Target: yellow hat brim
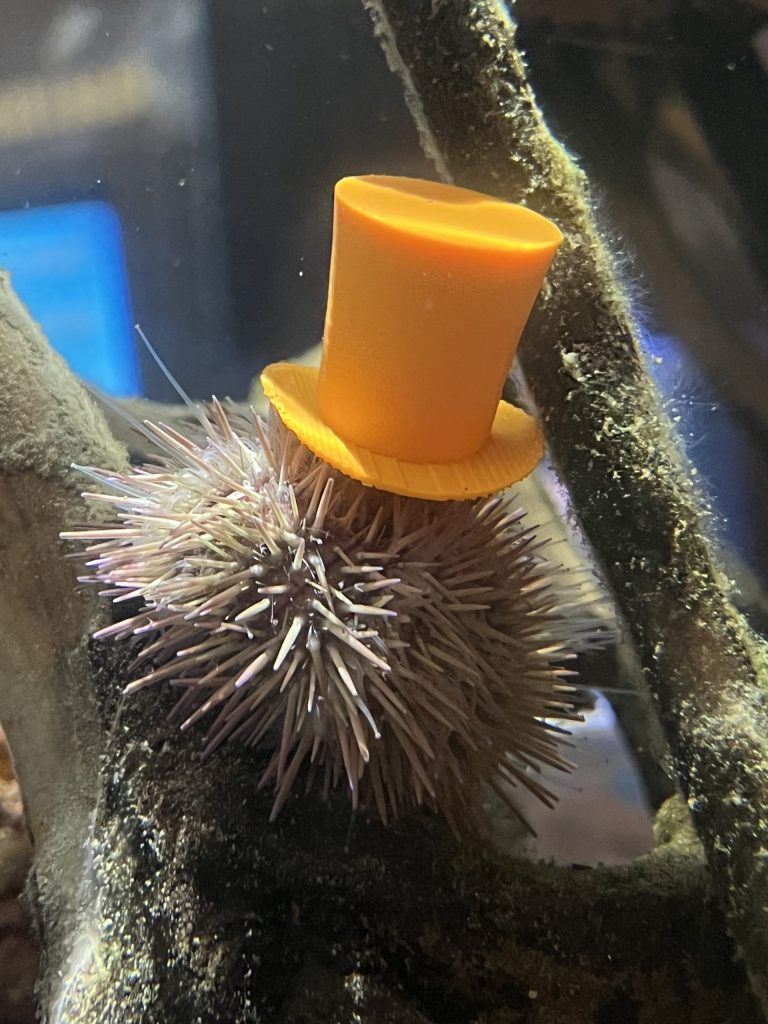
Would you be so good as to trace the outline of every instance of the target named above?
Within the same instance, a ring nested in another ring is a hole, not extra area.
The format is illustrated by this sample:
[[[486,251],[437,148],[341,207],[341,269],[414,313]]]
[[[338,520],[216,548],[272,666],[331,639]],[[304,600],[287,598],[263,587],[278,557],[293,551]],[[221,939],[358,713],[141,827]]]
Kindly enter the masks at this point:
[[[267,367],[261,377],[264,393],[286,427],[319,458],[344,474],[366,485],[405,496],[433,500],[466,500],[486,496],[501,490],[527,476],[541,459],[544,449],[543,438],[539,426],[530,415],[500,400],[489,438],[474,455],[460,461],[446,464],[406,462],[374,452],[343,440],[322,421],[317,408],[318,368],[278,362]]]

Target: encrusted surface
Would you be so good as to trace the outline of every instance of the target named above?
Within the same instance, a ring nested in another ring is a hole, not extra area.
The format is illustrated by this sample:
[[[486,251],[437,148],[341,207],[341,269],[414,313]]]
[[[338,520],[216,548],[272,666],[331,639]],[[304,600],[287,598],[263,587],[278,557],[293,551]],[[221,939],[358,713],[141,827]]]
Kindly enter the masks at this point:
[[[19,898],[32,860],[32,846],[24,817],[20,793],[11,762],[9,750],[3,732],[0,727],[0,1020],[5,1024],[32,1024],[35,1010],[34,987],[38,969],[39,952],[30,931],[29,917]]]
[[[479,0],[466,5],[409,3],[404,0],[368,0],[391,64],[402,75],[415,117],[439,166],[458,183],[529,205],[557,222],[565,237],[520,347],[520,360],[546,426],[552,456],[570,491],[574,508],[621,606],[673,751],[677,768],[735,935],[764,1004],[768,1008],[768,830],[768,719],[765,713],[765,648],[732,606],[728,582],[713,561],[708,536],[711,511],[690,476],[670,423],[662,412],[639,353],[637,331],[611,256],[596,227],[586,178],[548,131],[527,81],[524,64],[514,42],[514,26],[501,2]]]
[[[745,1024],[759,1019],[729,950],[700,856],[668,848],[625,869],[567,870],[492,857],[480,847],[456,844],[437,818],[413,818],[389,830],[349,811],[342,799],[326,806],[313,797],[293,799],[275,825],[267,824],[270,796],[254,792],[259,758],[232,748],[203,760],[195,736],[178,737],[162,718],[173,697],[153,692],[140,701],[116,698],[126,659],[105,643],[94,646],[103,711],[112,731],[105,770],[109,785],[99,812],[92,852],[94,891],[100,892],[68,972],[79,983],[68,985],[67,1021],[186,1021],[377,1022],[518,1022],[556,1024],[648,1022],[719,1024],[730,1014]]]

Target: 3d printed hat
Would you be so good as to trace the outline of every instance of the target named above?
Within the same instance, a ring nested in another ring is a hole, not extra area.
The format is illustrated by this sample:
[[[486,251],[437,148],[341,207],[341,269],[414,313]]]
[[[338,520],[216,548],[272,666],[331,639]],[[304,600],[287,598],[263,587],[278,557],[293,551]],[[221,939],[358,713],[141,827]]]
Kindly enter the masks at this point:
[[[261,376],[264,392],[285,425],[319,458],[361,483],[403,495],[436,500],[469,499],[493,493],[525,477],[542,457],[544,441],[533,417],[499,399],[525,323],[562,236],[554,224],[531,210],[454,186],[398,177],[367,176],[344,178],[336,185],[332,258],[321,368],[272,363]]]

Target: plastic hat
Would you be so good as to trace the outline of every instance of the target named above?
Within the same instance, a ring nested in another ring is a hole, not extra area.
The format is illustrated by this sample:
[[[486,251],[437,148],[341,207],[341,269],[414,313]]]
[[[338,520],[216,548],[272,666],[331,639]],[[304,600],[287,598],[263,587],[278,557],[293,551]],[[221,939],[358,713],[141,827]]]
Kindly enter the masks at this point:
[[[335,189],[334,233],[322,361],[320,369],[284,363],[269,365],[261,376],[264,392],[285,425],[318,457],[359,482],[398,494],[436,500],[469,499],[493,493],[525,477],[542,457],[544,440],[533,417],[499,399],[522,331],[562,235],[554,224],[531,210],[454,186],[399,177],[365,176],[341,179]]]

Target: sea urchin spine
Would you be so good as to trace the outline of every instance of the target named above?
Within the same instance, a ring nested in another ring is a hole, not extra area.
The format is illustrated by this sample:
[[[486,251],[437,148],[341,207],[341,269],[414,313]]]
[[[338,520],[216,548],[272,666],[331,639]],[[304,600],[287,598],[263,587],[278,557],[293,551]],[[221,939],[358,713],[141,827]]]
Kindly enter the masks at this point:
[[[97,632],[96,638],[142,638],[129,694],[162,680],[184,691],[172,714],[184,729],[207,716],[206,751],[230,739],[267,747],[272,753],[260,783],[275,786],[274,817],[285,802],[300,772],[327,792],[345,779],[354,805],[373,807],[385,822],[419,804],[439,810],[457,827],[474,819],[484,787],[525,786],[548,803],[553,797],[535,777],[540,764],[569,768],[560,750],[558,721],[575,717],[565,662],[595,640],[595,619],[587,614],[577,586],[545,556],[545,546],[503,496],[468,502],[438,502],[402,497],[366,487],[329,468],[276,419],[235,422],[214,399],[194,440],[165,425],[145,425],[161,453],[157,463],[122,474],[82,469],[109,492],[85,495],[112,508],[112,521],[63,535],[87,544],[87,583],[97,583],[115,604],[140,599],[142,610]]]

